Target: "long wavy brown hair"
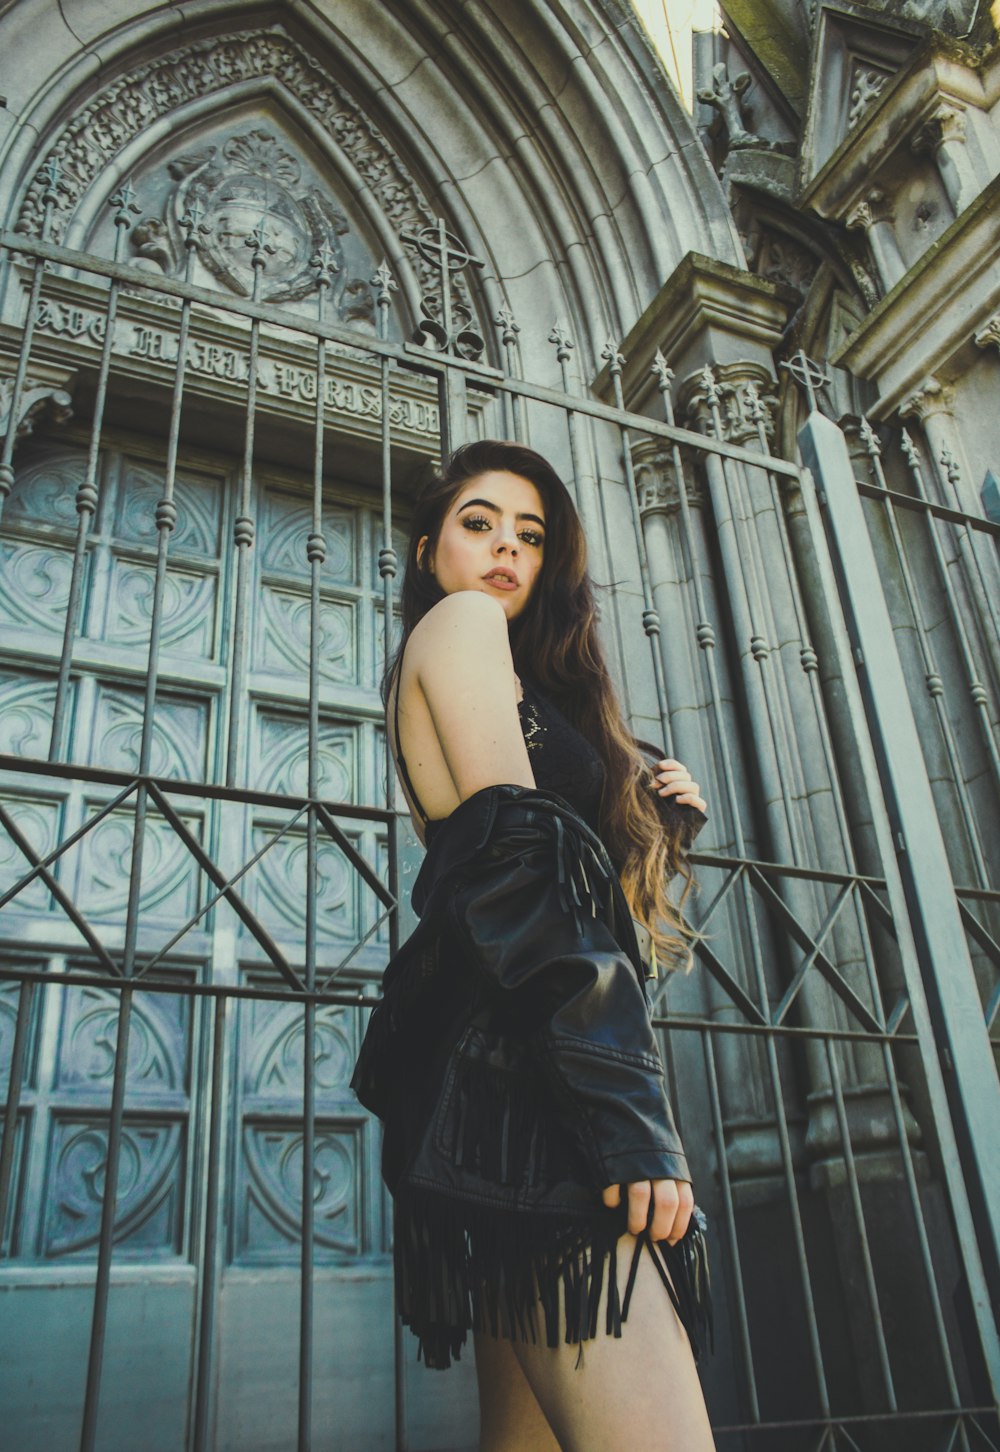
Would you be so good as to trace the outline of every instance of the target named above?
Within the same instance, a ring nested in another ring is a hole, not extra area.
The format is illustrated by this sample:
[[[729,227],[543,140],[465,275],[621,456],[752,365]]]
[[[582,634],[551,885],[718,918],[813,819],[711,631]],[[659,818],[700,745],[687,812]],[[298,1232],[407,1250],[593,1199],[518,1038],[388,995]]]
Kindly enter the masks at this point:
[[[483,440],[460,447],[428,482],[416,501],[401,593],[402,637],[383,677],[382,694],[386,702],[398,663],[413,628],[444,594],[428,566],[441,526],[458,492],[472,479],[492,470],[509,471],[535,484],[547,513],[543,563],[528,605],[509,627],[514,667],[535,682],[600,754],[606,774],[600,814],[600,834],[619,872],[632,912],[651,932],[662,964],[688,968],[695,933],[684,920],[682,908],[692,883],[679,826],[660,816],[659,799],[651,789],[651,765],[625,723],[598,637],[595,587],[588,572],[585,533],[570,494],[553,467],[538,453],[513,441]],[[677,874],[685,881],[679,907],[667,897],[667,883]],[[418,553],[418,543],[426,535],[429,546]]]

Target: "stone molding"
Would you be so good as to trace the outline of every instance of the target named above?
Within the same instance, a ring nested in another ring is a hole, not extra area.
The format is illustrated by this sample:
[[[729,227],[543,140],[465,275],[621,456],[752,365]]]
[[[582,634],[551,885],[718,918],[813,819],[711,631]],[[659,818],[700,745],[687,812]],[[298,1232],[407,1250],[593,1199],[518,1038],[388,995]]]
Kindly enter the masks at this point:
[[[830,362],[876,384],[880,398],[866,410],[873,422],[888,418],[933,374],[946,379],[964,366],[960,359],[974,348],[973,337],[986,330],[1000,307],[1000,275],[996,267],[1000,236],[1000,177],[995,178],[906,273],[830,358]]]
[[[942,141],[960,143],[958,115],[976,108],[987,113],[1000,97],[1000,56],[994,56],[977,66],[977,56],[942,37],[920,48],[867,109],[814,176],[802,186],[798,202],[828,220],[844,220],[880,175],[899,175],[915,139],[932,145],[938,126],[942,127]]]
[[[619,346],[626,360],[621,379],[626,406],[641,411],[655,390],[654,357],[659,350],[679,378],[689,376],[708,364],[724,368],[733,365],[750,370],[746,377],[774,379],[773,352],[781,340],[788,318],[801,301],[800,294],[785,286],[692,252],[687,255]],[[609,369],[603,368],[592,384],[598,396],[610,402],[614,395]]]

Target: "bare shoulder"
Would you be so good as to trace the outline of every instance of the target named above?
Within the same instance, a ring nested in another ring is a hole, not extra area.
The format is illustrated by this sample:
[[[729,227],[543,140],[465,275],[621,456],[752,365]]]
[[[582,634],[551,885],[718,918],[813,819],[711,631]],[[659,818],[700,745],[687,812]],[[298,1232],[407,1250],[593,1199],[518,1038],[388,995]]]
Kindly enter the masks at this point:
[[[472,646],[487,655],[494,666],[500,661],[511,661],[506,616],[500,603],[484,593],[473,590],[464,590],[445,596],[419,621],[412,632],[410,649],[413,653],[413,663],[420,674],[421,664],[443,653],[465,650]]]
[[[507,695],[514,687],[514,670],[504,608],[497,601],[477,590],[460,590],[439,600],[415,627],[407,650],[408,664],[428,698],[439,690],[472,690],[490,697],[496,689]]]

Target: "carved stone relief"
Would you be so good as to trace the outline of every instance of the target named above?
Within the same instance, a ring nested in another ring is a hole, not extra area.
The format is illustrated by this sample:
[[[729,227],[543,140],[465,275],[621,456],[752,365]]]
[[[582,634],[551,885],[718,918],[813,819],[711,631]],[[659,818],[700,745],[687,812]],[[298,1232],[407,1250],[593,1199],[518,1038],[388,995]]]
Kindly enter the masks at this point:
[[[852,61],[848,86],[849,96],[849,106],[847,120],[848,129],[853,128],[881,93],[893,72],[855,57]]]
[[[35,237],[41,233],[46,164],[57,160],[62,180],[50,236],[60,242],[83,197],[105,174],[113,174],[116,157],[156,121],[215,95],[223,107],[230,87],[276,80],[311,115],[369,188],[393,230],[419,229],[434,220],[434,212],[405,163],[351,93],[278,26],[229,34],[224,40],[202,40],[158,57],[111,82],[75,115],[43,157],[22,205],[15,229]],[[284,147],[252,130],[218,147],[213,157],[192,155],[175,162],[174,183],[185,198],[211,204],[213,265],[226,285],[246,280],[235,249],[243,242],[227,229],[226,216],[260,222],[261,181],[268,180],[267,214],[274,245],[284,249],[288,266],[282,296],[301,296],[305,283],[300,261],[308,236],[342,237],[339,209],[328,197],[300,191],[293,173],[297,161],[280,158]],[[140,251],[154,267],[175,268],[179,257],[169,218],[152,216],[141,223]],[[418,255],[412,260],[423,291],[432,293],[439,285],[438,272],[430,260]],[[463,280],[454,280],[460,303],[471,306]],[[352,293],[347,306],[360,306],[359,294]]]
[[[115,1241],[116,1256],[146,1260],[177,1257],[181,1248],[184,1125],[157,1117],[123,1125]],[[107,1132],[101,1115],[79,1115],[55,1118],[51,1130],[49,1170],[50,1180],[41,1250],[46,1259],[73,1257],[94,1258],[97,1252],[107,1155]]]
[[[239,1076],[241,1131],[231,1255],[242,1263],[284,1263],[298,1254],[302,1198],[302,1151],[301,1112],[305,1043],[301,1010],[272,1002],[248,1002],[241,1006],[242,1044]],[[317,1256],[321,1258],[364,1250],[363,1194],[366,1134],[362,1118],[354,1109],[348,1086],[358,1045],[359,1017],[355,1011],[323,1006],[317,1012],[313,1073],[317,1100],[317,1115],[313,1191]]]

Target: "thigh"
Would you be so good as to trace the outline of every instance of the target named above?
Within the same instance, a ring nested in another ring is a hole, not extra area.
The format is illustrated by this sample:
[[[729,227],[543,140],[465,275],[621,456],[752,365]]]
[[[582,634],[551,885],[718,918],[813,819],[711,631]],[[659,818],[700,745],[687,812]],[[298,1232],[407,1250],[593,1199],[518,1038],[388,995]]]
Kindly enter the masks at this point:
[[[712,1452],[714,1443],[689,1342],[647,1251],[642,1253],[628,1318],[619,1340],[601,1333],[582,1347],[561,1345],[558,1349],[518,1342],[509,1345],[563,1452],[607,1452],[608,1448],[635,1444],[647,1452]],[[618,1243],[619,1286],[624,1286],[636,1240],[626,1234]]]
[[[475,1360],[480,1402],[480,1452],[560,1452],[559,1445],[516,1357],[510,1341],[494,1338],[483,1332],[475,1335]]]

